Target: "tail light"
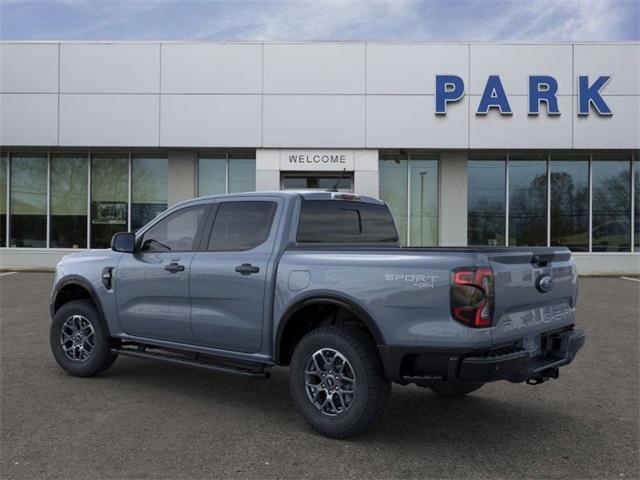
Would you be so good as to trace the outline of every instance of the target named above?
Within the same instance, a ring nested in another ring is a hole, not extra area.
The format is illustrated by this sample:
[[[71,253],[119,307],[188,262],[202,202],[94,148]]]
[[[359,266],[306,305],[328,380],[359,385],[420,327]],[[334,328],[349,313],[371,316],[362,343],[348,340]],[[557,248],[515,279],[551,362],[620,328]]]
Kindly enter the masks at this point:
[[[492,326],[494,299],[493,272],[489,267],[463,267],[453,270],[452,275],[451,298],[451,313],[454,319],[468,326],[476,328],[484,328]]]

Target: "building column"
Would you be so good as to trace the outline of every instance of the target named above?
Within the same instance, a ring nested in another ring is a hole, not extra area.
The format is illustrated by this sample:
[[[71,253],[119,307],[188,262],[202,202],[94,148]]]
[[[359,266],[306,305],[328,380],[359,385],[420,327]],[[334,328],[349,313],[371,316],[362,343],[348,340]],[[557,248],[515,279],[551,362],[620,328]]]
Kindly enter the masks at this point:
[[[280,190],[280,164],[279,166],[280,153],[278,149],[256,149],[256,191],[273,191]]]
[[[356,150],[354,157],[354,193],[379,198],[379,159],[378,150],[366,149],[368,150]]]
[[[196,197],[197,193],[196,183],[197,179],[197,153],[193,151],[174,150],[176,151],[168,151],[168,205],[171,206],[179,202]]]
[[[439,160],[439,246],[467,246],[467,152],[441,152]]]

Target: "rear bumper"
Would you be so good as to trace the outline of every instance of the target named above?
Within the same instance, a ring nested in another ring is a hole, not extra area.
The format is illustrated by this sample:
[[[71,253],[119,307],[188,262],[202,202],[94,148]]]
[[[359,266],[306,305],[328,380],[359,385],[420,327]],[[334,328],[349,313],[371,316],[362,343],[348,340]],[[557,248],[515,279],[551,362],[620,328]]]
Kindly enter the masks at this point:
[[[496,349],[481,351],[472,351],[461,349],[423,349],[412,347],[401,347],[379,346],[386,374],[392,381],[405,384],[412,383],[425,385],[443,382],[486,382],[505,380],[516,383],[530,380],[538,382],[551,378],[558,378],[559,367],[570,364],[585,342],[585,333],[578,328],[557,332],[552,332],[544,335],[544,355],[531,358],[527,351],[516,346],[506,346]]]

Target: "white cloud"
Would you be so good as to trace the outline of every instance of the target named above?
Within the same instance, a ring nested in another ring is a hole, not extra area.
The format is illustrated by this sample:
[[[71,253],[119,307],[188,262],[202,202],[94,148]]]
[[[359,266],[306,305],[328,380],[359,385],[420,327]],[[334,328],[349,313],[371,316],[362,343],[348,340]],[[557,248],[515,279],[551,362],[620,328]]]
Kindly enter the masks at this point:
[[[582,41],[639,39],[640,4],[639,0],[288,0],[278,1],[238,0],[113,0],[108,2],[96,0],[0,0],[0,37],[6,38],[95,39],[122,40],[128,39],[308,41],[312,40],[457,41],[489,40],[504,41]]]

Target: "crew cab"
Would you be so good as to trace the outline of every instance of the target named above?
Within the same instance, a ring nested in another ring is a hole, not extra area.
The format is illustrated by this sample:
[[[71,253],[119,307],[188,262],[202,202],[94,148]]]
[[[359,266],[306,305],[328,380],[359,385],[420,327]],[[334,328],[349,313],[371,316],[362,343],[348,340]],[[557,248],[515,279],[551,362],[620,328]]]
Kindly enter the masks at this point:
[[[577,271],[570,251],[564,247],[472,248],[401,248],[392,215],[384,202],[373,198],[336,192],[296,191],[235,194],[200,198],[175,205],[135,233],[124,232],[114,235],[111,248],[66,255],[57,266],[51,301],[50,343],[55,360],[72,376],[91,376],[107,369],[121,355],[194,367],[255,379],[268,378],[271,366],[289,366],[290,391],[297,407],[311,427],[330,437],[344,438],[362,431],[380,418],[391,391],[391,383],[414,384],[448,396],[468,394],[495,380],[536,384],[558,377],[559,368],[570,363],[586,340],[583,331],[576,328]]]

